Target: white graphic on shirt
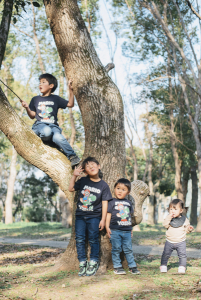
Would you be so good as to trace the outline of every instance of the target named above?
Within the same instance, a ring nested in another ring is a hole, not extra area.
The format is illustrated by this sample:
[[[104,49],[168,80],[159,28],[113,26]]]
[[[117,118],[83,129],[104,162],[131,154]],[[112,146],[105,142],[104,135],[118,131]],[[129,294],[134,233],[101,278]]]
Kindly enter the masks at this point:
[[[114,203],[118,205],[114,207],[116,208],[114,209],[119,210],[119,213],[116,214],[116,216],[121,218],[121,221],[117,221],[118,225],[122,225],[126,226],[131,225],[131,218],[129,216],[130,211],[128,207],[123,205],[123,203],[130,206],[130,204],[124,201],[125,202],[120,202],[116,203]]]
[[[54,123],[55,121],[54,116],[51,116],[51,111],[52,113],[53,109],[52,107],[45,106],[48,105],[54,105],[54,102],[50,101],[47,101],[43,102],[39,102],[38,105],[38,109],[41,110],[41,113],[37,114],[42,118],[41,121],[42,122]]]
[[[87,211],[93,211],[93,205],[91,205],[95,200],[96,202],[96,196],[90,193],[90,190],[88,186],[85,186],[84,188],[85,190],[81,190],[83,191],[81,193],[85,196],[82,198],[80,198],[80,202],[84,203],[82,204],[84,205],[78,205],[80,210]],[[86,190],[85,187],[87,187],[87,188]]]

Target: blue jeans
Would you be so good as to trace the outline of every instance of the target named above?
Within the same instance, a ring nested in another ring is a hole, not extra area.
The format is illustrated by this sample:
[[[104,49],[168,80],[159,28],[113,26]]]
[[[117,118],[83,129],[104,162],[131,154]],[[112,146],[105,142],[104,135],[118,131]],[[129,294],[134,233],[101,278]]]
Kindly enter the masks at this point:
[[[122,248],[125,255],[126,259],[128,263],[129,268],[137,267],[136,266],[136,262],[135,262],[133,253],[132,248],[132,244],[131,231],[113,230],[111,230],[111,236],[110,240],[112,244],[112,259],[114,268],[117,268],[122,267],[121,259],[120,258],[120,253],[122,252]]]
[[[33,125],[32,130],[44,141],[51,141],[55,143],[59,148],[63,150],[64,154],[69,158],[71,157],[69,156],[75,156],[76,154],[66,139],[61,133],[62,131],[60,127],[54,124],[49,124],[38,121]]]
[[[91,248],[90,259],[91,260],[98,262],[99,260],[99,228],[100,218],[93,218],[81,216],[76,216],[75,225],[76,241],[76,245],[78,257],[79,262],[85,261],[87,260],[86,253],[85,245],[86,241],[86,233],[88,233],[88,240]]]

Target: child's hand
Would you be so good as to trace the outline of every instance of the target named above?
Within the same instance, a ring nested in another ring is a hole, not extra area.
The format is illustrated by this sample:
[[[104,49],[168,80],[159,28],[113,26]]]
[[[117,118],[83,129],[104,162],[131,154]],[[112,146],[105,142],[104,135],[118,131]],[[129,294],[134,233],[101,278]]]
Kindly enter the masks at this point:
[[[188,231],[191,232],[194,230],[194,227],[191,225],[188,226]]]
[[[72,85],[73,81],[70,79],[68,84],[69,90],[69,91],[73,91],[73,89]]]
[[[99,224],[99,231],[102,231],[104,229],[105,225],[105,221],[103,220],[101,220]]]
[[[133,236],[133,231],[131,229],[131,239]]]
[[[110,228],[107,228],[106,230],[109,238],[111,238],[111,232]]]
[[[28,108],[29,105],[24,101],[21,101],[21,103],[24,108]]]
[[[81,166],[77,167],[78,168],[75,167],[73,174],[73,175],[77,177],[78,176],[80,176],[80,173],[84,171],[83,170]]]

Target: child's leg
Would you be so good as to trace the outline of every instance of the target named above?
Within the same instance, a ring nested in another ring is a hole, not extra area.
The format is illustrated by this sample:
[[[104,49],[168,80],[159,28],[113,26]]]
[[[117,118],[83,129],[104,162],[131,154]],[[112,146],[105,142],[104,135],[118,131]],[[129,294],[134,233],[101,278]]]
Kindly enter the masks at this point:
[[[32,128],[32,129],[36,134],[37,135],[44,141],[48,141],[51,140],[52,136],[52,134],[53,134],[50,126],[45,124],[41,122],[34,124]]]
[[[161,259],[161,266],[167,266],[168,259],[169,259],[174,249],[174,244],[167,241],[166,241],[163,253]]]
[[[91,260],[97,262],[99,261],[99,251],[100,247],[99,242],[99,227],[100,219],[98,218],[87,218],[86,220],[88,236],[89,243],[91,248],[90,259]]]
[[[112,252],[112,257],[113,265],[115,269],[118,268],[122,267],[121,259],[120,258],[120,254],[122,250],[122,240],[121,231],[119,230],[111,230],[111,236],[110,240],[112,245],[112,249],[111,254]]]
[[[57,126],[52,126],[51,128],[53,133],[52,140],[52,141],[62,149],[64,153],[68,158],[68,159],[72,156],[76,156],[76,154],[66,139],[61,133],[61,131],[59,127]]]
[[[135,262],[132,248],[132,244],[131,231],[123,231],[123,242],[122,240],[123,251],[126,257],[126,259],[128,263],[129,268],[132,268],[137,267],[136,262]]]
[[[186,250],[186,241],[182,241],[184,242],[181,242],[175,245],[176,250],[179,258],[179,266],[182,266],[186,268],[187,259]]]
[[[79,262],[85,262],[87,258],[86,255],[85,247],[86,235],[86,223],[85,218],[80,216],[76,217],[75,224],[76,241],[76,245],[78,257]]]

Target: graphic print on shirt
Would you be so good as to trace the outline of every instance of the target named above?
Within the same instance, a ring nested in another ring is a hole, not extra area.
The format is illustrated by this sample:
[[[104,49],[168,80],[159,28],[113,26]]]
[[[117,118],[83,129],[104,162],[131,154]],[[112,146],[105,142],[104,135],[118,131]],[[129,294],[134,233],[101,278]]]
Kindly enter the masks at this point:
[[[121,225],[127,225],[125,226],[131,225],[130,211],[128,207],[123,205],[124,204],[120,202],[120,204],[119,202],[115,208],[117,210],[119,210],[119,213],[116,214],[116,216],[121,218],[121,221],[117,221],[118,224]]]
[[[80,198],[80,202],[84,203],[82,204],[84,205],[79,205],[79,208],[84,211],[93,211],[93,205],[92,205],[96,200],[96,196],[91,193],[91,190],[94,190],[94,192],[99,193],[100,193],[100,190],[98,189],[92,188],[85,185],[84,189],[82,190],[82,194],[85,196],[82,198]]]
[[[47,102],[39,102],[38,105],[38,109],[41,110],[41,113],[37,114],[42,118],[41,122],[45,122],[54,123],[55,119],[54,121],[54,116],[51,116],[51,114],[53,110],[53,108],[46,105],[54,105],[54,102],[50,101],[45,101]]]

